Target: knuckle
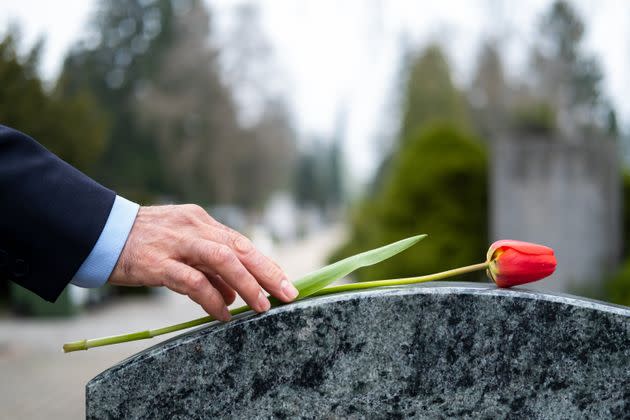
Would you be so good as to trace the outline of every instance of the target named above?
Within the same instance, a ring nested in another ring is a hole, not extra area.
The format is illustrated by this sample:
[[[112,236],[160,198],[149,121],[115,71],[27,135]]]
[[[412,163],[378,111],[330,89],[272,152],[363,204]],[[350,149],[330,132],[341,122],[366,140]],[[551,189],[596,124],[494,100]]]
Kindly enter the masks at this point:
[[[182,207],[185,211],[198,214],[198,213],[203,211],[203,210],[199,205],[195,204],[184,204]]]
[[[283,278],[283,274],[281,270],[274,264],[273,264],[269,262],[265,265],[264,272],[264,276],[274,281],[280,282]]]
[[[192,292],[198,292],[203,288],[206,281],[205,277],[201,273],[191,272],[186,275],[184,282]]]
[[[246,237],[240,234],[235,232],[235,233],[231,234],[231,238],[230,240],[232,247],[240,253],[244,255],[250,254],[254,251],[254,247],[252,242]]]
[[[233,262],[236,257],[228,246],[220,244],[214,247],[212,251],[212,257],[215,262],[220,265],[229,264]]]
[[[180,206],[181,212],[188,220],[193,221],[205,217],[207,213],[205,211],[202,207],[196,204],[186,204]]]

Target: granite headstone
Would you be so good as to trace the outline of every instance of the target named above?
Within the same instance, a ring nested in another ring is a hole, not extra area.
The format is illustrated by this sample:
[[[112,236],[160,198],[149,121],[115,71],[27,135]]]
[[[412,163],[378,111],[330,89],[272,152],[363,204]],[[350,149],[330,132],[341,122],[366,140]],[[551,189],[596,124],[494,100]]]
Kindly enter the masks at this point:
[[[226,324],[214,323],[158,344],[99,374],[87,384],[87,417],[93,419],[118,418],[373,418],[442,417],[621,418],[630,415],[630,309],[582,299],[521,289],[501,290],[489,285],[458,283],[438,283],[430,285],[373,290],[315,298],[272,309],[264,315],[245,314]]]

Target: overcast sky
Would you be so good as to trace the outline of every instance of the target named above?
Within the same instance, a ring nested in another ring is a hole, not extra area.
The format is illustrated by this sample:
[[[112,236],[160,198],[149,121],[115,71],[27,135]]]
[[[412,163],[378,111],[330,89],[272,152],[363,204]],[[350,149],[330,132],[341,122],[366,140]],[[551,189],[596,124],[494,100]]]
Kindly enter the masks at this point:
[[[329,135],[335,128],[340,112],[345,111],[344,141],[350,173],[354,179],[365,179],[372,173],[378,152],[374,146],[375,138],[381,132],[391,112],[391,85],[398,71],[402,39],[412,45],[419,45],[431,41],[439,41],[446,47],[458,84],[468,84],[478,50],[479,41],[491,34],[500,34],[509,72],[516,75],[523,71],[529,47],[536,38],[536,20],[552,3],[547,0],[513,1],[505,0],[416,1],[354,0],[278,0],[260,1],[238,0],[207,1],[213,7],[219,37],[228,30],[235,4],[252,3],[260,5],[262,27],[273,50],[277,71],[276,83],[284,91],[300,132],[306,136]],[[580,0],[572,2],[587,23],[586,48],[599,58],[605,74],[604,88],[614,103],[624,126],[630,122],[630,13],[630,2],[610,0]],[[21,24],[27,45],[41,35],[47,38],[41,72],[47,80],[53,80],[59,72],[63,57],[68,48],[82,33],[95,0],[65,0],[57,2],[42,0],[2,0],[0,4],[0,34],[11,20]]]

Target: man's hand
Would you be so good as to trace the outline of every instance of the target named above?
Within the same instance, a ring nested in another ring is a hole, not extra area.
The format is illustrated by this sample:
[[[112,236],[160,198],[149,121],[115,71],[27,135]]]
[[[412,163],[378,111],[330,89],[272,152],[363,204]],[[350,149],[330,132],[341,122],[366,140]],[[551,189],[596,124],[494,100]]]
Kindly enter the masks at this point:
[[[231,318],[226,306],[232,303],[238,293],[252,309],[262,313],[271,307],[263,289],[283,301],[288,302],[297,297],[298,292],[288,280],[279,266],[259,252],[247,238],[216,221],[197,205],[174,205],[169,206],[141,207],[120,257],[108,281],[113,285],[136,286],[164,286],[178,293],[187,295],[208,313],[217,319],[226,321]]]

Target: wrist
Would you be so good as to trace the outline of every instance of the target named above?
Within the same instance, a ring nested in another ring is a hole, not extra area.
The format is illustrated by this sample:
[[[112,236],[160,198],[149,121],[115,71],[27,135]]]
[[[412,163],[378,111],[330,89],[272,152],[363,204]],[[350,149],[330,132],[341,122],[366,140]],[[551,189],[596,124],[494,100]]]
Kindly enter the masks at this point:
[[[71,282],[75,285],[82,287],[91,288],[99,287],[106,283],[108,279],[111,275],[120,257],[129,235],[139,210],[139,205],[123,198],[120,196],[116,196],[115,200],[103,229],[92,250],[75,274]]]

